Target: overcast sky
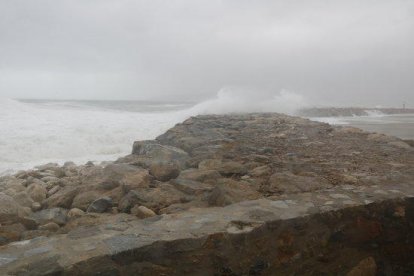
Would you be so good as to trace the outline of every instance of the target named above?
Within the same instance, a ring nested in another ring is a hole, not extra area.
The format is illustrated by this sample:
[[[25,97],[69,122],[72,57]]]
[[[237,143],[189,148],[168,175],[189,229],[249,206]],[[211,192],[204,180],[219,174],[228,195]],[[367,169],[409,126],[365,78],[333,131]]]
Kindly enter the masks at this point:
[[[259,93],[277,93],[283,89],[302,95],[312,103],[344,105],[402,105],[403,100],[414,107],[414,0],[287,0],[283,1],[271,0],[146,0],[0,0],[0,97],[17,98],[97,99],[134,99],[199,100],[213,96],[223,87],[241,88],[239,93],[249,90]]]

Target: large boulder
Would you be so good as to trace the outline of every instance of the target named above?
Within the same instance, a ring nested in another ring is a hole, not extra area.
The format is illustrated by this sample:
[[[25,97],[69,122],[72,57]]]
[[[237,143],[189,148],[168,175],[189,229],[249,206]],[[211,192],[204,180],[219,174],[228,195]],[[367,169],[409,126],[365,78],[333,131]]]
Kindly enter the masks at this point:
[[[142,187],[147,185],[149,180],[148,175],[148,171],[144,169],[134,166],[127,164],[111,164],[103,167],[103,179],[100,187],[106,190],[110,190],[122,184],[141,185]]]
[[[165,182],[166,181],[176,178],[180,173],[180,168],[178,164],[173,162],[160,162],[156,163],[152,163],[149,168],[149,170],[150,174],[156,178],[157,180]]]
[[[0,225],[13,223],[17,221],[18,221],[18,219],[20,211],[20,207],[13,198],[5,194],[0,192]]]
[[[181,149],[171,146],[159,144],[158,142],[149,140],[147,141],[138,141],[134,142],[133,147],[132,154],[137,156],[144,157],[143,162],[144,163],[149,166],[153,163],[157,163],[161,162],[168,163],[176,163],[182,168],[186,167],[186,162],[189,157],[188,153]]]

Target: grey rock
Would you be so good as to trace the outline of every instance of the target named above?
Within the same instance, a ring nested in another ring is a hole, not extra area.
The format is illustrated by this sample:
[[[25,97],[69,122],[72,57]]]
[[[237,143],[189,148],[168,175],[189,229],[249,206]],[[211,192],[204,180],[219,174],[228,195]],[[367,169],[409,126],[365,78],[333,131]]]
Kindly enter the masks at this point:
[[[42,225],[51,222],[53,222],[59,225],[63,225],[66,224],[67,220],[67,210],[62,208],[52,208],[50,209],[46,209],[33,213],[30,217]]]
[[[102,197],[92,202],[87,209],[87,212],[90,213],[102,213],[106,211],[111,208],[113,203],[111,198],[109,197]]]

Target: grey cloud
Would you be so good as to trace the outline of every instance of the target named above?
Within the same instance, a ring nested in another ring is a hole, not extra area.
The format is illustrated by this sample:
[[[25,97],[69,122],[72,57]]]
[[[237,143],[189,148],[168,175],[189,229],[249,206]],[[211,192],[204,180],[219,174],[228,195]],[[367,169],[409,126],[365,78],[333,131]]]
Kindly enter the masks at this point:
[[[313,103],[351,105],[400,105],[403,100],[414,105],[414,2],[407,0],[352,0],[348,1],[326,0],[303,1],[193,0],[148,1],[70,0],[53,1],[5,0],[0,2],[0,97],[29,98],[167,99],[172,100],[189,99],[196,100],[212,96],[222,87],[230,86],[249,87],[258,91],[278,92],[284,88],[303,95]]]

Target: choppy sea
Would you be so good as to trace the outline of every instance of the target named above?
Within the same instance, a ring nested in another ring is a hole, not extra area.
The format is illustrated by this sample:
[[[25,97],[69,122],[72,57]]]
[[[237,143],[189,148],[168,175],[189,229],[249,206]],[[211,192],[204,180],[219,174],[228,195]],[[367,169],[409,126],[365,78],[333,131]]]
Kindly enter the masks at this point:
[[[253,105],[250,100],[239,100],[235,97],[224,94],[213,100],[200,103],[172,102],[114,101],[62,101],[40,100],[22,100],[0,99],[0,175],[10,174],[23,169],[29,169],[35,166],[51,162],[62,163],[70,161],[80,164],[90,161],[98,162],[106,160],[112,160],[130,153],[133,141],[148,139],[153,139],[178,123],[193,115],[209,113],[215,113],[261,111],[291,112],[294,106],[291,95]],[[364,129],[398,136],[404,139],[414,139],[414,115],[384,115],[378,114],[374,116],[334,118],[312,118],[317,120],[335,124],[346,124],[359,127]]]

